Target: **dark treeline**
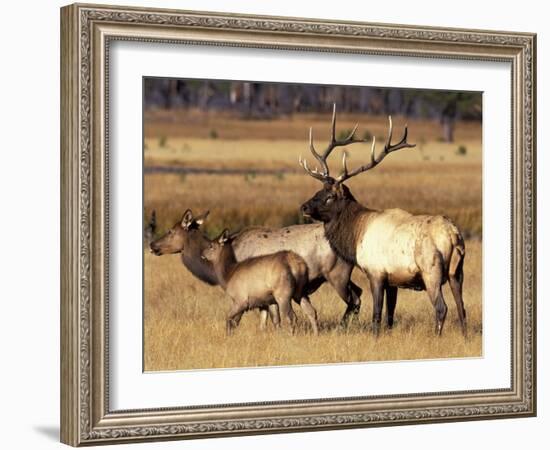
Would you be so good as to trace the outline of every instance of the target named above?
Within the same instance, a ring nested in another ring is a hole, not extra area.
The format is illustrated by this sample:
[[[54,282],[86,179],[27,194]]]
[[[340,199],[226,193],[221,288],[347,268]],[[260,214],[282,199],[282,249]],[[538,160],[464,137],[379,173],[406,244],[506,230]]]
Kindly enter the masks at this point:
[[[206,110],[233,110],[247,118],[268,119],[299,112],[309,112],[330,111],[333,103],[337,103],[338,111],[353,113],[366,113],[376,115],[398,114],[414,118],[438,119],[443,127],[444,137],[449,142],[453,140],[454,123],[459,119],[481,121],[481,93],[465,92],[346,86],[279,83],[263,83],[205,80],[146,78],[144,84],[144,108],[196,108]]]

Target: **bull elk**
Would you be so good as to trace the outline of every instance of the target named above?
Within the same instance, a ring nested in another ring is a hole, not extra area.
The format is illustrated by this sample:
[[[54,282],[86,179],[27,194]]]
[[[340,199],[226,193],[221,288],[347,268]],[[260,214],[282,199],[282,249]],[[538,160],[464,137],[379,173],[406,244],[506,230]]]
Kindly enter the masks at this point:
[[[463,334],[466,335],[466,314],[462,298],[463,270],[465,247],[461,233],[451,220],[444,216],[414,215],[400,209],[374,210],[359,204],[344,182],[352,177],[375,167],[391,152],[416,146],[407,142],[407,126],[401,140],[392,145],[392,121],[390,115],[388,135],[383,150],[377,155],[375,138],[373,138],[369,162],[349,172],[345,152],[342,159],[343,171],[337,178],[330,176],[327,158],[335,148],[367,141],[355,138],[357,125],[345,139],[337,140],[335,135],[336,123],[336,106],[333,110],[330,142],[322,154],[317,152],[313,143],[313,133],[310,127],[309,147],[312,154],[320,165],[320,169],[310,169],[305,161],[300,156],[300,163],[308,174],[323,183],[323,188],[301,206],[302,214],[324,223],[325,234],[332,247],[341,258],[360,267],[369,279],[373,300],[373,327],[375,334],[379,334],[384,293],[386,297],[388,327],[393,325],[393,314],[397,297],[397,288],[408,288],[426,291],[435,311],[435,327],[437,335],[441,334],[447,312],[447,307],[442,294],[442,285],[448,281],[456,303],[458,315]]]
[[[299,304],[309,320],[313,329],[314,334],[318,334],[318,330],[315,310],[308,299],[305,288],[308,282],[308,272],[307,265],[303,259],[294,252],[282,251],[272,254],[250,258],[238,263],[235,256],[228,230],[226,228],[218,238],[213,240],[203,252],[203,258],[211,263],[221,286],[233,301],[233,305],[228,315],[227,322],[227,330],[228,334],[238,325],[243,313],[251,309],[266,307],[272,304],[276,303],[285,324],[293,329],[295,321],[291,300]]]
[[[307,294],[310,295],[317,291],[321,285],[327,282],[335,289],[340,298],[346,303],[347,307],[341,322],[346,323],[359,312],[362,289],[351,281],[353,265],[338,257],[325,238],[323,224],[303,224],[276,229],[262,228],[249,228],[232,237],[231,244],[238,262],[254,257],[276,253],[283,250],[292,251],[304,259],[308,268],[308,282],[306,288]],[[209,212],[194,218],[191,211],[187,210],[181,219],[165,234],[150,244],[151,251],[158,256],[173,253],[180,253],[184,265],[194,276],[211,285],[217,285],[218,281],[211,263],[201,258],[202,251],[209,245],[210,241],[202,232],[201,227]],[[275,306],[270,309],[272,319],[277,319]],[[267,314],[262,311],[262,326],[266,325]]]

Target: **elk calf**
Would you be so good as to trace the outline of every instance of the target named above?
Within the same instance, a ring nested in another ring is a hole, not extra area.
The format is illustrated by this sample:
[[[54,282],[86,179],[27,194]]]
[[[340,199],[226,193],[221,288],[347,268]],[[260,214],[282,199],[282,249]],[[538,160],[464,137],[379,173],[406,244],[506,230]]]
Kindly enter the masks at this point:
[[[314,334],[318,333],[316,313],[307,296],[305,288],[308,282],[308,269],[304,260],[295,253],[288,251],[282,251],[272,254],[250,258],[242,262],[238,263],[235,256],[228,230],[224,230],[218,238],[212,241],[208,247],[203,251],[203,258],[211,262],[220,284],[233,301],[233,305],[228,315],[227,322],[227,330],[228,334],[238,325],[244,312],[256,308],[264,308],[272,303],[277,303],[283,322],[293,330],[295,318],[291,303],[292,299],[298,303],[310,321]]]

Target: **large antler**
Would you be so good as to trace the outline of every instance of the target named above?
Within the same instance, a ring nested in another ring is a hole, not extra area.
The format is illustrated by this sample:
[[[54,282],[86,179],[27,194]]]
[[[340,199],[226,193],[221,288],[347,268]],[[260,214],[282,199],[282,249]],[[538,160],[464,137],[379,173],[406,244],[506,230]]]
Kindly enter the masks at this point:
[[[346,161],[347,157],[346,151],[344,152],[342,161],[343,167],[343,172],[336,180],[337,183],[341,183],[350,178],[358,174],[371,169],[377,165],[391,152],[404,148],[412,148],[416,146],[416,144],[409,144],[407,141],[408,130],[406,124],[404,131],[403,136],[397,144],[391,144],[393,130],[393,126],[391,116],[388,116],[389,124],[389,130],[387,139],[382,152],[377,157],[375,153],[376,139],[374,136],[373,138],[371,150],[371,161],[368,163],[350,172],[348,172]]]
[[[321,171],[318,171],[317,168],[311,169],[309,168],[305,159],[299,158],[299,162],[306,172],[313,177],[322,181],[326,181],[329,177],[329,169],[326,160],[335,147],[345,146],[356,143],[366,142],[366,140],[354,138],[359,124],[356,124],[350,134],[345,139],[341,140],[336,140],[336,104],[333,104],[333,109],[331,129],[331,137],[328,145],[322,154],[319,154],[315,149],[313,142],[313,131],[311,126],[309,136],[309,147],[312,154],[321,166]]]

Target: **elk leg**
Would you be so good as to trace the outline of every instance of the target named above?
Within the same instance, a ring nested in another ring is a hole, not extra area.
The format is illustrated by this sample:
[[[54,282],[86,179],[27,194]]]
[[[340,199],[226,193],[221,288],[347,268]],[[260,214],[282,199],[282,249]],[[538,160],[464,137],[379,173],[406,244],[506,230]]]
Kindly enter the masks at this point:
[[[317,319],[317,314],[315,309],[312,305],[308,297],[302,297],[299,301],[300,306],[302,310],[310,322],[313,330],[313,335],[317,336],[319,332],[318,328]]]
[[[271,304],[268,306],[264,306],[260,307],[260,329],[264,332],[267,328],[267,322],[269,316],[273,324],[277,328],[280,324],[280,320],[278,306],[275,304]]]
[[[265,331],[267,328],[268,311],[266,308],[262,307],[260,309],[260,330]]]
[[[271,318],[273,324],[277,329],[280,325],[280,318],[278,305],[275,303],[268,306],[269,310],[269,314]]]
[[[441,285],[437,286],[427,287],[428,294],[431,301],[434,307],[435,311],[435,331],[438,336],[441,335],[447,312],[447,306],[444,300],[441,289]]]
[[[394,313],[396,305],[397,297],[397,287],[391,286],[386,286],[386,295],[387,317],[387,324],[390,329],[393,327],[394,319]]]
[[[438,292],[435,306],[436,310],[436,318],[437,320],[436,331],[439,337],[442,333],[443,327],[448,309],[443,297],[442,292],[440,287]]]
[[[246,309],[246,305],[234,305],[227,317],[226,324],[226,331],[228,335],[231,335],[233,331],[239,324],[243,314]]]
[[[462,294],[463,280],[463,276],[462,267],[454,274],[449,276],[449,282],[454,299],[456,304],[459,320],[462,328],[462,332],[465,338],[467,336],[466,317],[466,312],[464,306]]]
[[[292,308],[290,296],[286,297],[276,297],[277,302],[281,316],[281,318],[286,327],[290,329],[291,334],[293,334],[294,330],[295,321],[296,317]]]
[[[347,285],[348,295],[347,308],[344,317],[347,315],[349,318],[351,315],[351,319],[357,318],[359,314],[361,305],[361,301],[362,289],[357,285],[350,280],[348,286]]]
[[[442,285],[444,282],[444,275],[443,263],[440,255],[432,244],[423,249],[424,257],[420,259],[421,264],[419,264],[422,270],[422,277],[424,285],[435,312],[435,331],[437,335],[441,335],[447,312],[447,306],[444,300],[442,292]]]
[[[375,279],[373,277],[369,277],[369,278],[373,300],[373,331],[376,337],[379,335],[380,331],[384,294],[384,288],[383,284],[381,280]]]
[[[345,312],[340,322],[341,326],[346,326],[350,324],[351,319],[358,316],[360,310],[362,289],[351,281],[348,276],[336,276],[340,274],[329,273],[326,278],[330,284],[336,291],[340,298],[346,303],[347,307]]]

